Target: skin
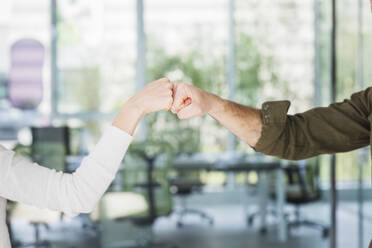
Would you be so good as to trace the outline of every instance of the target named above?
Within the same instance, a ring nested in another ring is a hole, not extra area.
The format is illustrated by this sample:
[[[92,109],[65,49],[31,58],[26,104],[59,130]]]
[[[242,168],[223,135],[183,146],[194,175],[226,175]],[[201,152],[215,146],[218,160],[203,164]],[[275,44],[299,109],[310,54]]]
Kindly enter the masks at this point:
[[[173,84],[171,84],[168,78],[163,78],[148,84],[144,89],[137,94],[132,97],[124,104],[119,113],[116,117],[112,125],[126,132],[132,136],[138,124],[144,115],[162,110],[169,110],[173,103]]]
[[[177,114],[180,119],[188,119],[192,117],[208,114],[215,119],[222,125],[228,129],[238,137],[251,146],[254,147],[261,136],[262,128],[262,119],[260,110],[238,104],[224,99],[220,97],[187,84],[183,83],[175,83],[173,90],[174,92],[174,101],[171,110],[173,113]]]

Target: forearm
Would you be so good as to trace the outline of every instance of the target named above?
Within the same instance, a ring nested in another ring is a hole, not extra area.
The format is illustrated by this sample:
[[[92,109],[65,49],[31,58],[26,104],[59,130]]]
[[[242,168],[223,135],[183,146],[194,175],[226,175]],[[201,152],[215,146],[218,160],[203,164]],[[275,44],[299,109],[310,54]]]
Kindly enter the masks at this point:
[[[262,122],[261,111],[257,109],[235,103],[221,98],[215,95],[208,93],[208,97],[211,104],[211,108],[208,114],[233,133],[239,138],[254,148],[261,135],[262,126]]]
[[[10,200],[33,205],[38,207],[61,211],[67,214],[72,215],[82,212],[90,212],[113,180],[122,160],[131,141],[132,137],[126,133],[121,131],[114,127],[110,127],[105,133],[90,154],[84,158],[81,165],[74,173],[70,174],[59,172],[53,170],[14,156],[14,152],[7,150],[0,146],[0,196]]]

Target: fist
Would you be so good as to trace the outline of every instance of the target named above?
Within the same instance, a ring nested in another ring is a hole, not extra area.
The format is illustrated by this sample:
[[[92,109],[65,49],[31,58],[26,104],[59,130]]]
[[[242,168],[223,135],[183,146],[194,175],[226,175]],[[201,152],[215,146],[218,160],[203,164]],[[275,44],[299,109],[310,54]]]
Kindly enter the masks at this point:
[[[190,85],[183,83],[174,83],[173,90],[173,99],[174,97],[172,108],[171,106],[171,111],[175,114],[181,119],[186,119],[197,116],[201,116],[206,114],[210,111],[211,107],[209,102],[210,94],[200,89]]]
[[[168,78],[163,78],[150,83],[142,90],[136,95],[132,99],[140,109],[143,114],[146,114],[163,110],[168,110],[171,108],[173,101],[173,85]]]

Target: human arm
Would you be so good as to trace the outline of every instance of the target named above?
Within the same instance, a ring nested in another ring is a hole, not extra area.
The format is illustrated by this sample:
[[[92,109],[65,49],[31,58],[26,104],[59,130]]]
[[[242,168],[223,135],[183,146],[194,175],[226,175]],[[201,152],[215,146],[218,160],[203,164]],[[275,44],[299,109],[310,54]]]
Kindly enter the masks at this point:
[[[132,135],[136,127],[142,116],[148,113],[164,109],[169,109],[173,101],[172,94],[172,86],[168,79],[162,79],[150,84],[139,93],[130,99],[123,107],[113,123],[105,133],[90,154],[84,158],[81,165],[74,173],[70,174],[55,171],[14,156],[14,152],[0,146],[0,196],[10,200],[29,204],[44,208],[61,211],[66,213],[72,215],[82,212],[90,212],[107,189],[114,178],[117,171],[129,145],[132,140]]]
[[[370,120],[372,93],[372,88],[353,94],[350,99],[340,103],[336,103],[324,108],[315,108],[300,114],[292,115],[286,114],[290,105],[289,101],[268,102],[264,103],[261,110],[243,106],[223,99],[189,85],[183,84],[183,87],[177,89],[182,90],[175,97],[172,111],[182,119],[205,114],[209,114],[241,139],[253,147],[256,151],[282,158],[294,160],[303,159],[320,154],[329,153],[344,152],[368,145],[370,141]]]

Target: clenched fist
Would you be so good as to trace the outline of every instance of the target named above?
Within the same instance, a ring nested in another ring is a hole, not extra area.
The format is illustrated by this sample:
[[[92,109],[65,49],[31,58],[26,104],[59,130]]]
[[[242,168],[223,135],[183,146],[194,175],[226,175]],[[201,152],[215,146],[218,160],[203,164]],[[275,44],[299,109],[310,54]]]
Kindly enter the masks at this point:
[[[121,109],[119,113],[114,120],[113,125],[123,130],[132,135],[142,117],[146,114],[162,110],[169,110],[173,103],[173,86],[167,78],[163,78],[148,84],[145,88],[128,100]]]
[[[171,111],[175,114],[181,119],[187,119],[196,116],[201,116],[206,114],[210,112],[213,108],[213,104],[211,100],[213,97],[213,95],[207,92],[188,84],[182,83],[174,83],[173,90],[173,95],[174,99]]]
[[[129,101],[137,107],[142,114],[146,114],[162,110],[168,110],[171,108],[173,101],[173,85],[168,78],[163,78],[150,83],[142,90],[136,95],[132,97]]]

